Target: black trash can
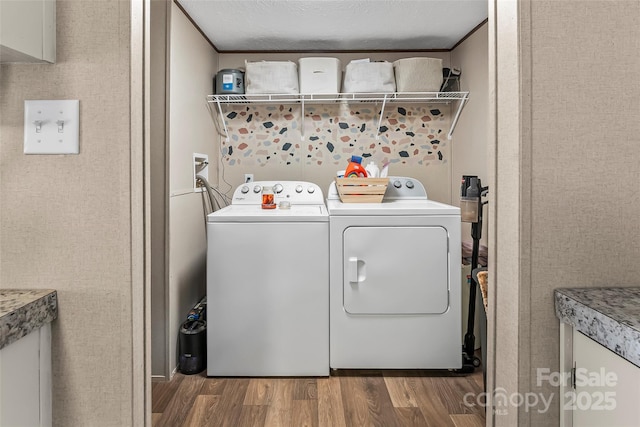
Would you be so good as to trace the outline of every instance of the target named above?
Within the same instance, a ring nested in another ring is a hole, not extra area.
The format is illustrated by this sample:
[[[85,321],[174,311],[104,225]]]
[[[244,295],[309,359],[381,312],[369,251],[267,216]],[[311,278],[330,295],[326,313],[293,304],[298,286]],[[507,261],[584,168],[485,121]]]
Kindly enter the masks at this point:
[[[180,346],[179,355],[179,361],[180,371],[184,374],[190,375],[199,373],[206,368],[206,321],[202,320],[187,320],[180,326],[179,342]]]

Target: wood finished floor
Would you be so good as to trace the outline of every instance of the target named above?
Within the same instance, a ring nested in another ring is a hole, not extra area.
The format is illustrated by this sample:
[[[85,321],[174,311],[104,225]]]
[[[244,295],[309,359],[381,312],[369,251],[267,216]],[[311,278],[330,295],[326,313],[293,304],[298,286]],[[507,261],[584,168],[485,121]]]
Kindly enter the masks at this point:
[[[484,409],[479,406],[470,407],[464,404],[464,395],[471,392],[476,396],[483,391],[482,372],[480,368],[473,374],[463,375],[442,371],[335,371],[329,378],[207,378],[205,372],[194,375],[176,374],[170,382],[153,382],[153,427],[200,427],[204,426],[253,427],[259,426],[282,427],[316,426],[321,427],[367,427],[371,426],[390,427],[426,426],[435,427],[481,427],[485,425]],[[476,402],[475,397],[466,400]]]

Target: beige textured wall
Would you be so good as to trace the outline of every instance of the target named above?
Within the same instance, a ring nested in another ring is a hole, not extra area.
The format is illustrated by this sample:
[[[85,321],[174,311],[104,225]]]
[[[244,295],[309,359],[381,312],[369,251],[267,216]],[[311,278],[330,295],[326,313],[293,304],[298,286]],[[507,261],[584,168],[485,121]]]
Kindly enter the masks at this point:
[[[583,1],[577,2],[533,1],[531,7],[532,96],[531,197],[531,365],[532,387],[535,392],[535,370],[539,367],[559,368],[558,324],[553,312],[552,293],[558,287],[607,286],[640,286],[640,223],[637,218],[640,207],[640,191],[637,186],[640,139],[640,60],[638,53],[640,34],[640,4],[636,1]],[[550,415],[531,413],[531,425],[540,425],[558,417],[558,406]],[[558,391],[544,386],[546,392]]]
[[[508,85],[498,83],[497,183],[506,190],[514,177],[508,171],[520,168],[517,185],[510,193],[499,192],[498,197],[513,201],[518,208],[510,208],[499,201],[497,220],[499,230],[515,230],[509,237],[518,244],[510,257],[504,250],[514,244],[505,241],[505,248],[498,248],[497,286],[496,383],[513,387],[516,380],[519,393],[533,392],[555,397],[551,410],[545,413],[520,409],[517,425],[545,426],[558,424],[559,416],[558,389],[545,384],[536,387],[537,368],[559,369],[559,342],[558,321],[554,315],[553,290],[558,287],[639,286],[640,226],[636,218],[640,203],[640,193],[634,184],[638,177],[637,150],[640,143],[640,87],[634,84],[640,77],[640,60],[637,54],[640,31],[636,24],[640,18],[640,3],[633,1],[577,1],[565,2],[536,0],[521,3],[518,10],[517,31],[498,32],[498,58],[506,45],[516,56],[501,70],[498,66],[497,76],[506,75],[509,82],[516,65],[519,72],[519,86],[515,91],[520,117],[511,116],[503,109],[514,104],[500,94]],[[506,417],[495,416],[496,425],[513,425],[513,407]],[[500,139],[500,132],[506,129],[513,139]],[[516,120],[507,125],[501,124],[510,117]],[[508,227],[516,219],[520,227]],[[502,27],[513,31],[513,25]]]
[[[0,274],[0,286],[4,288],[55,288],[58,292],[59,316],[52,326],[53,399],[53,417],[55,426],[131,426],[132,390],[130,152],[129,34],[131,9],[129,2],[120,0],[69,1],[57,0],[57,63],[53,65],[0,65]],[[23,103],[24,99],[80,99],[80,155],[23,155]]]
[[[148,93],[150,97],[150,136],[149,140],[150,184],[150,222],[151,250],[150,259],[151,281],[151,371],[153,378],[169,379],[170,370],[168,364],[169,345],[168,347],[167,292],[168,281],[167,272],[168,210],[168,159],[167,146],[168,142],[167,131],[167,89],[168,69],[167,65],[168,37],[168,24],[172,2],[163,0],[152,0],[150,4],[150,80]]]
[[[484,187],[488,184],[487,167],[488,111],[489,100],[488,80],[488,25],[485,24],[451,52],[451,63],[453,67],[458,67],[462,70],[461,81],[461,90],[470,92],[469,100],[465,106],[455,130],[451,156],[452,160],[452,204],[459,206],[459,189],[462,175],[477,175],[482,181]],[[462,240],[471,241],[470,232],[470,224],[463,222],[462,235]],[[484,221],[482,244],[487,246],[487,221]]]
[[[169,282],[167,307],[168,321],[168,367],[171,371],[177,366],[177,341],[180,324],[185,320],[189,310],[205,294],[206,272],[206,248],[205,217],[203,205],[203,193],[193,191],[193,153],[208,154],[210,162],[209,181],[214,187],[217,183],[216,178],[217,134],[206,103],[206,96],[212,92],[213,78],[217,70],[217,53],[193,26],[180,9],[172,2],[171,7],[169,78],[169,182],[170,191],[169,212]]]

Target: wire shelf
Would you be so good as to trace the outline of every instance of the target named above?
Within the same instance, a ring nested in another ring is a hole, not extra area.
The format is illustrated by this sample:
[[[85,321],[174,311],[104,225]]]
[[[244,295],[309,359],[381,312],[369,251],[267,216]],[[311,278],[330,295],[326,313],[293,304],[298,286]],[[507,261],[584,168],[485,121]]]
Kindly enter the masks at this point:
[[[353,102],[368,103],[388,102],[421,103],[450,103],[454,101],[467,100],[470,92],[391,92],[389,93],[347,93],[309,94],[243,94],[237,95],[233,94],[213,95],[208,95],[208,102],[224,104],[268,104],[272,103],[291,104],[296,104],[304,102],[315,103]]]
[[[315,93],[303,94],[219,94],[207,96],[207,103],[216,105],[220,116],[223,117],[222,105],[261,104],[297,104],[301,105],[301,117],[304,117],[304,104],[361,103],[382,103],[377,126],[379,131],[386,104],[407,104],[414,103],[443,104],[458,103],[447,137],[450,140],[462,110],[469,97],[469,92],[391,92],[389,93],[337,93],[319,94]],[[228,129],[223,118],[223,124],[227,140],[229,141]],[[304,141],[304,133],[300,136]]]

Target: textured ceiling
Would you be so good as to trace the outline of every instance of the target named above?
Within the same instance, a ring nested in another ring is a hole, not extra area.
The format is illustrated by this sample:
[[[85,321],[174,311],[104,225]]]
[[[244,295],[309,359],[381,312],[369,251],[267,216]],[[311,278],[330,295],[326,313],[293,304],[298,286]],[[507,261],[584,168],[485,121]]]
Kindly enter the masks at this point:
[[[176,0],[220,52],[239,51],[368,51],[391,50],[429,50],[450,49],[487,18],[487,0],[263,0]]]

